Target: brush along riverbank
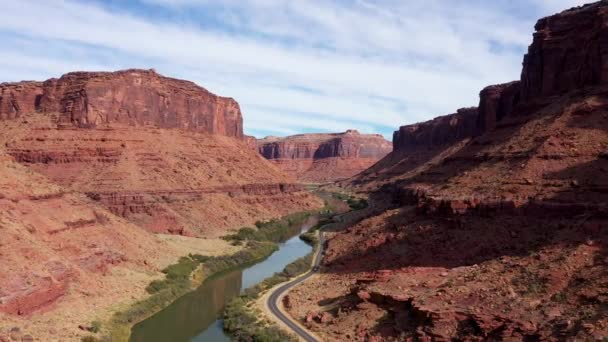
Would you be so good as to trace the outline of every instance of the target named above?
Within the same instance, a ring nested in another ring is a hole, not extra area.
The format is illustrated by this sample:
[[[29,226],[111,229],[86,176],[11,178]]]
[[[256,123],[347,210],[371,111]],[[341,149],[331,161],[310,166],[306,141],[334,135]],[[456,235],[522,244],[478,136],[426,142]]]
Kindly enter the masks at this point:
[[[103,323],[101,333],[88,337],[88,341],[128,341],[130,337],[133,326],[167,307],[180,297],[192,291],[202,284],[208,278],[217,274],[258,262],[265,259],[277,250],[278,244],[283,238],[294,234],[294,229],[298,229],[311,215],[316,215],[318,211],[291,214],[280,219],[256,223],[255,228],[242,228],[234,234],[223,238],[243,247],[236,254],[212,257],[196,254],[190,254],[181,258],[177,263],[167,267],[162,271],[166,277],[151,282],[146,289],[150,296],[133,304],[126,308],[117,312],[107,321]],[[246,240],[242,236],[247,236]]]

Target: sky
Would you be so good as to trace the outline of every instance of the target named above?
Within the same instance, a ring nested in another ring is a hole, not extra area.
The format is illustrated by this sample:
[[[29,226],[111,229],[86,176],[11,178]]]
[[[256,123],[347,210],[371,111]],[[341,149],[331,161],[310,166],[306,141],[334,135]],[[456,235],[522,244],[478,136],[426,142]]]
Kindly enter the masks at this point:
[[[365,133],[381,133],[389,139],[398,127],[454,112],[459,108],[477,105],[479,91],[485,86],[519,79],[523,56],[532,40],[533,27],[537,19],[586,2],[575,0],[194,0],[0,0],[0,81],[43,80],[72,71],[110,71],[131,68],[155,69],[163,75],[190,80],[219,95],[233,97],[240,103],[244,118],[245,133],[259,137],[314,132],[338,132],[353,128]]]

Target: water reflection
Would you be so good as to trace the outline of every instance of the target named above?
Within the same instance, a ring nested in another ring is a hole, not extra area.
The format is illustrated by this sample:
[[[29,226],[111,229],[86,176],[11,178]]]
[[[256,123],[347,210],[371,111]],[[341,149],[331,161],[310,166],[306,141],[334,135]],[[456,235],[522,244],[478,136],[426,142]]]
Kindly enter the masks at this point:
[[[229,300],[239,295],[242,291],[279,272],[288,264],[297,259],[308,254],[313,249],[299,238],[300,232],[307,230],[318,222],[318,217],[312,217],[302,225],[293,229],[289,235],[289,239],[279,245],[279,250],[261,262],[228,272],[219,274],[208,279],[196,290],[180,298],[165,309],[133,327],[130,342],[162,342],[169,341],[173,342],[200,341],[230,341],[229,337],[224,334],[222,326],[222,321],[218,318]]]
[[[132,342],[177,341],[188,341],[193,337],[199,334],[217,320],[217,316],[223,309],[229,300],[240,293],[242,285],[242,270],[236,270],[210,278],[196,290],[180,298],[165,309],[146,320],[134,326],[131,338]]]

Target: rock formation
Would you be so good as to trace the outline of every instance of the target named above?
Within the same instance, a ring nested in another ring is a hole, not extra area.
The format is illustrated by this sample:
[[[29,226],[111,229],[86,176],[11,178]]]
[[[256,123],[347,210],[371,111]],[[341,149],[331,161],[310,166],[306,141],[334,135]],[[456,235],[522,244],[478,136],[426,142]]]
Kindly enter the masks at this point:
[[[471,137],[474,133],[476,129],[476,123],[478,112],[478,108],[466,108],[464,109],[459,109],[457,113],[439,117],[429,121],[401,127],[394,133],[393,140],[393,149],[398,152],[418,149],[422,148],[437,147],[455,143],[463,139]]]
[[[576,8],[548,17],[539,20],[535,27],[534,39],[524,59],[524,65],[521,78],[522,84],[522,99],[528,101],[541,97],[559,95],[588,86],[604,84],[608,81],[608,62],[605,57],[608,52],[606,44],[608,9],[604,0],[596,3]]]
[[[42,83],[36,82],[7,83],[0,85],[0,118],[8,119],[36,111],[47,114],[57,115],[58,123],[72,125],[82,128],[107,127],[117,123],[133,126],[151,126],[161,128],[177,128],[207,133],[243,138],[242,117],[238,103],[234,99],[217,96],[191,82],[164,77],[151,70],[133,69],[115,72],[75,72],[64,75],[58,79],[51,79]]]
[[[314,183],[331,181],[350,177],[368,168],[391,151],[391,144],[380,135],[371,135],[361,134],[355,130],[349,130],[343,133],[331,134],[304,134],[291,136],[283,138],[273,137],[268,137],[258,140],[258,149],[260,154],[272,162],[284,171],[293,176],[302,182],[310,182]]]
[[[373,167],[356,177],[342,183],[352,190],[368,193],[374,206],[368,210],[366,218],[349,225],[340,222],[327,242],[322,276],[292,291],[289,311],[304,323],[311,312],[320,317],[327,313],[331,318],[323,322],[312,319],[307,324],[324,340],[574,340],[599,340],[608,335],[607,299],[602,290],[607,282],[608,218],[608,160],[605,155],[608,144],[608,80],[604,64],[608,57],[606,30],[608,26],[608,1],[601,1],[542,19],[537,24],[533,42],[525,58],[520,81],[488,87],[481,91],[479,109],[466,120],[458,114],[399,129],[394,138],[394,151]]]
[[[323,203],[274,167],[255,150],[255,140],[243,135],[240,108],[234,100],[214,95],[190,82],[166,78],[152,71],[127,70],[110,73],[72,73],[43,82],[3,83],[0,87],[0,255],[0,321],[3,325],[31,322],[39,334],[51,325],[90,324],[97,309],[143,297],[146,284],[160,276],[161,269],[210,239],[217,244],[223,244],[219,237],[243,226],[289,213],[320,208]],[[61,339],[80,339],[60,332]]]
[[[41,82],[26,82],[12,83],[4,83],[0,84],[0,120],[14,119],[23,113],[30,113],[36,111],[39,106],[40,100],[42,96],[43,90]]]

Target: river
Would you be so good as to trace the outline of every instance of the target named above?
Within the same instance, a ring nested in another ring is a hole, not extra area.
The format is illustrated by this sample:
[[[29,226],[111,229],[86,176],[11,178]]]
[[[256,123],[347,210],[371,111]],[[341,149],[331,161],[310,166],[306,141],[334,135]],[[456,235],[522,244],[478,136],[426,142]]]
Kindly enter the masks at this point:
[[[294,227],[293,233],[289,239],[279,244],[279,249],[266,259],[254,264],[245,265],[240,268],[217,274],[205,280],[203,284],[195,290],[178,299],[168,307],[133,327],[130,342],[163,342],[170,341],[175,342],[190,341],[203,342],[230,341],[229,337],[224,333],[220,316],[227,302],[239,295],[246,289],[255,285],[276,272],[282,271],[285,266],[312,251],[312,247],[302,241],[299,237],[300,233],[306,231],[318,222],[318,217],[311,217],[304,224]]]

